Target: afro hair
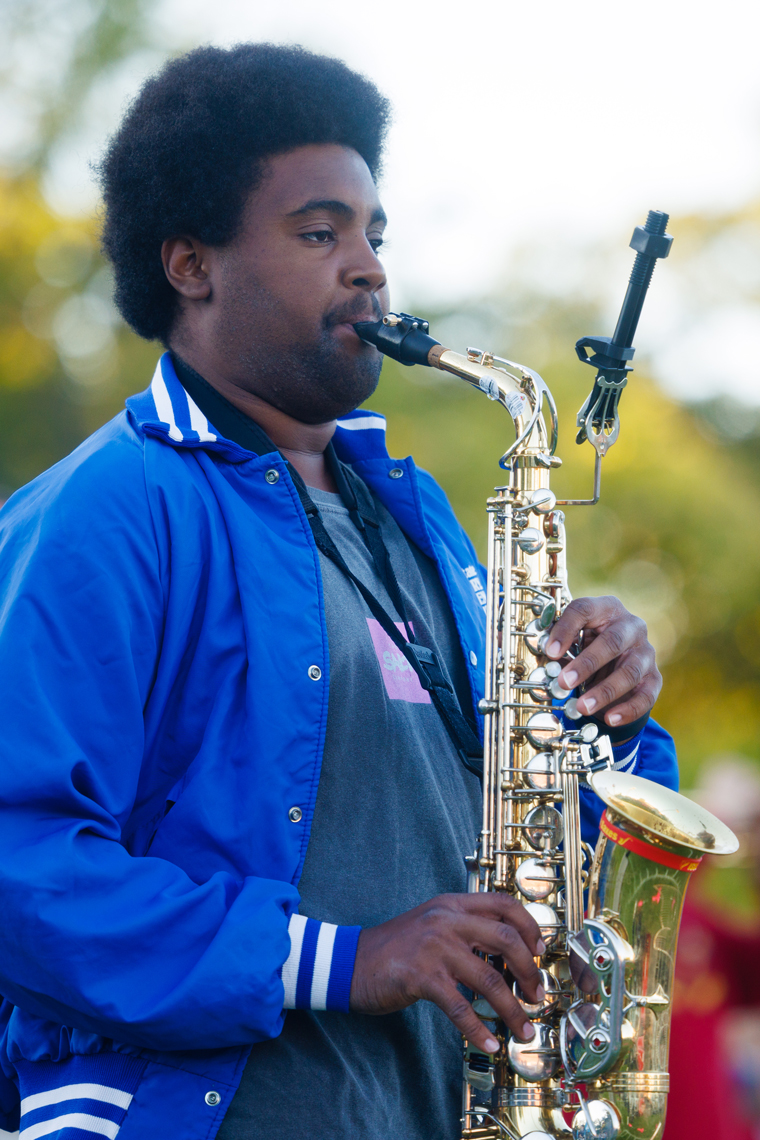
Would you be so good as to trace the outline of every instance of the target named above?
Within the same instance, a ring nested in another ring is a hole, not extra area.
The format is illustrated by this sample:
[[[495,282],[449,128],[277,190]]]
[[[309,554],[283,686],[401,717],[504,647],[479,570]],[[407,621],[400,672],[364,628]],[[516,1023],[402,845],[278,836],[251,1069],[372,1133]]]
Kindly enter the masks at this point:
[[[232,48],[202,47],[171,61],[144,85],[110,143],[98,170],[105,206],[102,246],[115,271],[115,301],[124,319],[143,338],[167,341],[176,314],[179,297],[165,276],[161,258],[162,241],[177,235],[189,235],[209,245],[224,245],[236,237],[248,196],[256,187],[267,159],[304,145],[330,143],[352,147],[364,158],[374,178],[378,177],[384,141],[390,118],[390,105],[373,84],[337,59],[317,55],[298,47],[242,43]]]

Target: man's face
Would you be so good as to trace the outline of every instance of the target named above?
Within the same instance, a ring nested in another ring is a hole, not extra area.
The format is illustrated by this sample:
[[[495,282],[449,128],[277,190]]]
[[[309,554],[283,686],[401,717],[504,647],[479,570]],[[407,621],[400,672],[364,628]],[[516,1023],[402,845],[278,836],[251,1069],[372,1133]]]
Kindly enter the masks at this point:
[[[248,201],[240,234],[226,247],[208,250],[205,258],[211,290],[199,309],[195,302],[182,313],[182,337],[203,338],[205,356],[210,352],[227,379],[304,423],[325,423],[355,408],[373,392],[378,382],[382,359],[377,350],[361,341],[351,327],[354,321],[380,318],[389,309],[385,274],[377,255],[386,222],[374,182],[364,161],[354,150],[334,145],[312,145],[270,159],[262,182]]]

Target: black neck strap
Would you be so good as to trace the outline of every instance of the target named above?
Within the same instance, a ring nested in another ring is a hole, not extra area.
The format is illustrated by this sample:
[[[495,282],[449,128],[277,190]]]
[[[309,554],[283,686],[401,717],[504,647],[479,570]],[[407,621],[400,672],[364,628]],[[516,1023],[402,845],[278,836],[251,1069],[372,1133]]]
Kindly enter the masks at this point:
[[[393,619],[364,583],[353,574],[328,532],[302,478],[289,461],[285,460],[319,550],[355,585],[375,619],[417,675],[423,689],[428,692],[465,767],[478,776],[482,776],[482,748],[475,731],[464,715],[452,687],[446,678],[435,653],[417,642],[408,618],[404,601],[381,530],[374,502],[366,486],[347,465],[339,461],[331,442],[325,452],[326,461],[341,498],[373,559],[378,576],[403,624],[406,636],[402,635]],[[258,454],[266,454],[279,451],[266,433],[255,421],[241,412],[180,358],[171,354],[180,381],[203,413],[225,437]]]

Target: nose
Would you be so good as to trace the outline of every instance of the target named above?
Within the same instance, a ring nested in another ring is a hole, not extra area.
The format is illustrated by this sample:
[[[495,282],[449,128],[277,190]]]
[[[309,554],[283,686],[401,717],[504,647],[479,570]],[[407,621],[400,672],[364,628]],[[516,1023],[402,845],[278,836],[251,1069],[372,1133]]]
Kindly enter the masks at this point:
[[[375,293],[385,287],[387,283],[385,270],[376,253],[363,234],[360,240],[352,244],[351,255],[342,272],[342,284],[350,289],[359,290],[369,293]]]

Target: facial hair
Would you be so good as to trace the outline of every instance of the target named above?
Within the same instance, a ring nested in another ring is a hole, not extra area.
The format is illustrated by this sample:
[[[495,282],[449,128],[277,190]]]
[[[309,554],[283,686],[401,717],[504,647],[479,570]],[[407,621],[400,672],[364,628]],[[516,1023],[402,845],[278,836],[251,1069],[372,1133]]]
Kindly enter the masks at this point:
[[[286,324],[280,301],[263,287],[248,284],[244,309],[236,302],[226,306],[222,322],[225,344],[236,346],[236,370],[245,380],[246,389],[300,422],[309,424],[326,423],[352,411],[372,395],[378,384],[383,359],[380,353],[366,344],[358,352],[350,350],[332,331],[336,325],[366,319],[367,298],[360,296],[350,303],[326,314],[316,337],[298,339],[281,335]],[[377,297],[372,297],[372,306],[377,320],[382,316]]]

